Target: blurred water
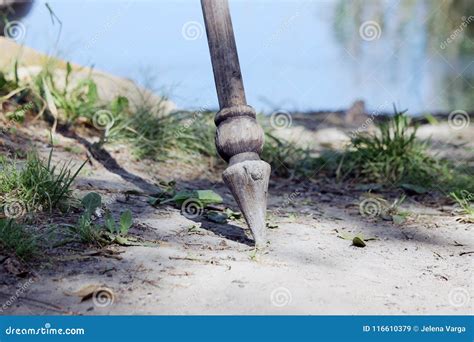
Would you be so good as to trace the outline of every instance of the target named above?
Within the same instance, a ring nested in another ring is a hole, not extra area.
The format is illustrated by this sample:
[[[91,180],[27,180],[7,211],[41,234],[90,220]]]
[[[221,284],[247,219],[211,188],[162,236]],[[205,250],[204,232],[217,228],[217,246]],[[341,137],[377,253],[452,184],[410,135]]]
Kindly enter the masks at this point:
[[[460,45],[472,44],[472,40],[465,33],[458,36],[443,49],[440,45],[448,36],[439,29],[437,34],[430,31],[429,25],[443,9],[437,8],[440,1],[366,1],[356,6],[357,1],[297,1],[231,0],[231,9],[248,102],[258,109],[268,111],[279,109],[304,111],[348,108],[356,99],[363,99],[371,110],[390,111],[393,103],[414,113],[429,111],[474,110],[474,58],[469,49],[460,51]],[[80,64],[94,64],[96,68],[152,85],[158,91],[165,92],[182,108],[217,108],[217,101],[199,1],[66,1],[54,0],[48,2],[63,24],[59,45],[55,44],[59,26],[52,22],[44,1],[36,1],[34,8],[24,22],[27,28],[25,44],[45,52],[58,53],[63,57]],[[381,28],[375,27],[375,36],[370,36],[370,29],[361,35],[358,28],[366,21],[374,21]],[[455,25],[463,23],[462,15],[453,18]]]

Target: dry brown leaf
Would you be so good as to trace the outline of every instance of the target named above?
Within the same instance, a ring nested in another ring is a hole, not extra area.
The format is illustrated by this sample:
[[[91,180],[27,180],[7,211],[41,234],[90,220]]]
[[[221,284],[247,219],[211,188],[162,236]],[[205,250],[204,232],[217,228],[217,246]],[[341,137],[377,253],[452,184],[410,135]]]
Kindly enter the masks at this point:
[[[4,267],[9,273],[19,277],[24,277],[28,274],[28,270],[22,266],[20,262],[17,260],[12,258],[8,258],[7,260],[2,263]]]
[[[102,288],[103,288],[103,286],[98,284],[89,284],[91,285],[87,285],[76,291],[72,292],[65,291],[64,293],[69,296],[76,296],[81,298],[81,302],[91,298],[96,291]]]

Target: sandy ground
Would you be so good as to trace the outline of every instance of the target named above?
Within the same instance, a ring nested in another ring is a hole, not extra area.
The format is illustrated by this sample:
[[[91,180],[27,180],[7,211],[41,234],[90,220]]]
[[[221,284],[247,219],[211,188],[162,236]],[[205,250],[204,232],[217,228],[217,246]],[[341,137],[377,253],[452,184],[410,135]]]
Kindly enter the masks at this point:
[[[474,243],[473,226],[455,221],[450,204],[410,195],[401,208],[411,213],[406,222],[399,224],[376,217],[363,217],[358,209],[364,192],[346,184],[337,184],[324,180],[292,182],[273,177],[270,185],[269,211],[278,228],[269,230],[269,248],[264,252],[254,253],[250,236],[242,222],[213,223],[201,217],[190,221],[172,206],[153,207],[148,204],[146,194],[152,192],[156,181],[176,179],[178,188],[213,189],[224,197],[225,205],[235,208],[235,203],[219,178],[217,171],[205,166],[143,163],[131,162],[123,147],[110,148],[115,163],[93,159],[75,185],[78,195],[93,191],[101,192],[113,213],[128,208],[133,211],[134,225],[130,233],[155,242],[153,246],[110,246],[107,253],[78,246],[64,246],[53,251],[40,262],[29,265],[29,273],[20,277],[13,274],[7,264],[9,259],[0,256],[0,303],[8,303],[1,314],[438,314],[472,314],[474,308],[473,259]],[[16,139],[3,133],[0,145],[4,151],[15,149],[30,139],[44,155],[48,152],[46,131],[38,129],[20,130]],[[86,149],[76,141],[59,135],[55,160],[84,160]],[[105,286],[113,292],[113,301],[83,300],[72,293],[91,285]],[[355,235],[371,238],[365,248],[353,246],[350,240],[340,238]],[[307,129],[297,135],[302,139],[312,139],[317,132]],[[82,148],[82,153],[71,153],[64,150],[67,145]],[[381,193],[389,200],[397,194]],[[473,137],[472,126],[466,136]],[[132,194],[125,194],[131,190],[139,191]]]

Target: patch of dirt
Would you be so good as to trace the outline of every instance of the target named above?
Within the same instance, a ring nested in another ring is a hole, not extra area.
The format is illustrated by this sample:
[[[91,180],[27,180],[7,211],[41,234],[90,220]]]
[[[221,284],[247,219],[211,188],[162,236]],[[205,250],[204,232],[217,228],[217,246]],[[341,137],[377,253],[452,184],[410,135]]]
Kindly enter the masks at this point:
[[[9,258],[0,257],[0,302],[9,304],[2,309],[2,314],[128,314],[471,314],[473,309],[473,285],[472,278],[474,242],[471,225],[459,223],[451,213],[452,204],[437,200],[429,202],[418,196],[410,196],[401,207],[411,215],[402,223],[362,216],[358,207],[365,192],[347,184],[336,184],[329,180],[321,179],[292,182],[276,178],[271,179],[269,193],[269,219],[279,227],[268,231],[269,246],[267,251],[255,253],[250,235],[242,221],[232,221],[228,224],[217,224],[200,217],[190,221],[172,206],[153,207],[147,203],[147,195],[157,191],[159,181],[176,180],[178,189],[213,189],[224,197],[224,204],[236,210],[236,204],[220,179],[221,165],[172,161],[160,164],[134,160],[125,146],[113,146],[104,151],[90,151],[91,139],[56,134],[54,161],[74,160],[76,165],[91,157],[74,186],[77,196],[93,191],[100,193],[113,213],[129,209],[133,212],[134,222],[131,234],[153,242],[148,246],[111,246],[102,250],[70,245],[56,248],[40,261],[27,265],[29,273],[20,277],[9,272],[6,263]],[[41,122],[33,126],[4,129],[0,136],[0,150],[11,155],[33,143],[45,157],[49,151],[49,133]],[[109,289],[104,302],[79,297],[71,294],[91,285]],[[473,147],[472,126],[460,138],[466,150]],[[74,221],[76,216],[50,217],[38,223],[38,229],[52,221]],[[357,247],[344,237],[357,235],[366,238],[366,248]],[[318,130],[312,128],[304,130],[305,138],[313,139]],[[396,198],[400,193],[378,193],[388,200]],[[333,128],[337,137],[343,136],[349,129]],[[453,137],[438,135],[437,139],[450,141]],[[295,134],[295,128],[290,128],[285,135]]]

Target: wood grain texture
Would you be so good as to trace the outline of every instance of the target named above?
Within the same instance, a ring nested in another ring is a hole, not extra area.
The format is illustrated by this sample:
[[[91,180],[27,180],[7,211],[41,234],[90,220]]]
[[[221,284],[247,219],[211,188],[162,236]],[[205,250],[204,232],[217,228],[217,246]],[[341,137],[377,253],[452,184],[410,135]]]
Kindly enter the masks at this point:
[[[238,116],[224,121],[220,123],[217,129],[215,139],[217,151],[222,158],[227,162],[235,155],[247,152],[252,152],[258,155],[262,152],[264,141],[264,134],[263,130],[259,125],[256,119],[245,116]]]
[[[271,170],[270,165],[263,161],[259,160],[246,160],[230,166],[224,171],[223,176],[224,181],[231,190],[251,230],[257,247],[261,248],[265,247],[267,241],[266,236],[266,221],[265,223],[268,186],[269,178]]]
[[[261,160],[259,156],[262,151],[264,140],[264,133],[257,121],[255,111],[252,107],[247,105],[228,4],[227,0],[201,0],[218,98],[220,107],[220,111],[216,114],[215,121],[217,127],[215,141],[218,154],[230,164],[223,174],[224,181],[232,192],[252,232],[257,246],[261,247],[266,244],[266,229],[265,224],[266,202],[269,178],[271,170],[269,164]]]
[[[238,56],[230,14],[228,0],[203,0],[201,1],[209,47],[220,108],[224,108],[246,104],[245,94]]]
[[[228,163],[233,156],[242,153],[252,153],[261,154],[264,142],[264,134],[256,119],[256,114],[254,109],[246,104],[245,94],[231,19],[228,0],[201,0],[209,46],[220,110],[216,115],[215,122],[217,127],[216,138],[216,145],[219,155]]]

